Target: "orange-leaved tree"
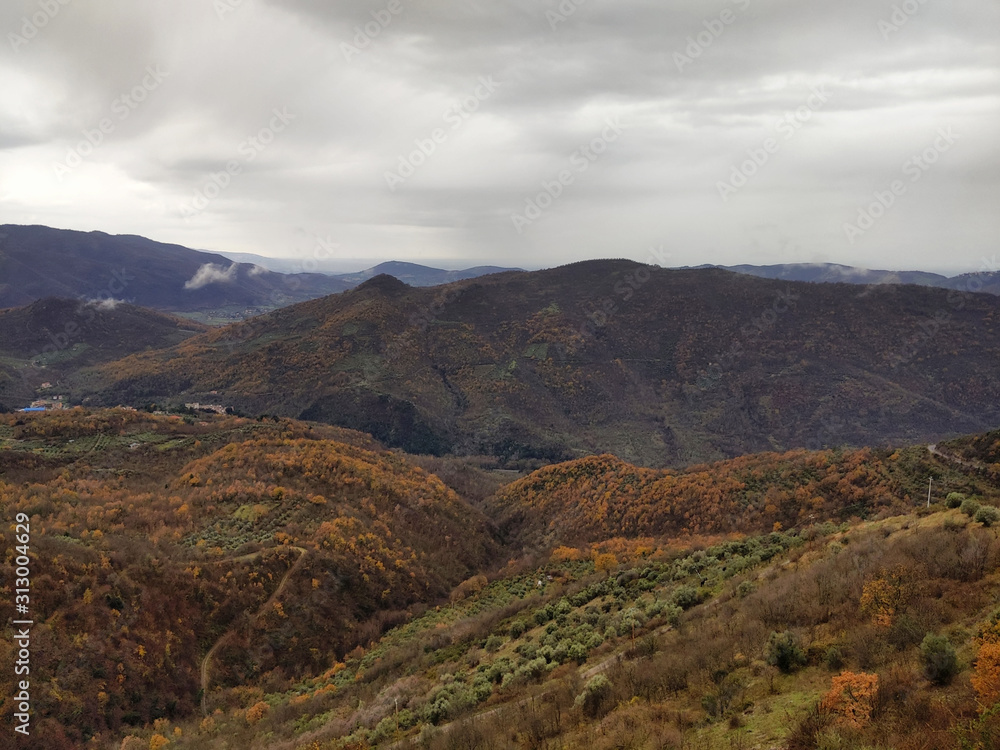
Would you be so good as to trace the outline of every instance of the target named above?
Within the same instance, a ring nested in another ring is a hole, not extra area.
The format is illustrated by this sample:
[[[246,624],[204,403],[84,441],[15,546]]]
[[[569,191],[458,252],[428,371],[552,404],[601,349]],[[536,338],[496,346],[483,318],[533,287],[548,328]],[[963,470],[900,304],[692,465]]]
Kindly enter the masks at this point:
[[[987,710],[1000,701],[1000,642],[984,642],[978,651],[975,668],[971,680],[972,685],[976,692],[981,711]]]
[[[867,582],[864,586],[860,600],[861,610],[872,618],[873,624],[889,628],[895,615],[908,603],[914,592],[912,572],[900,565]]]
[[[861,729],[870,722],[875,706],[878,687],[878,674],[844,672],[832,678],[832,689],[824,696],[820,703],[820,710],[834,715],[850,726]]]

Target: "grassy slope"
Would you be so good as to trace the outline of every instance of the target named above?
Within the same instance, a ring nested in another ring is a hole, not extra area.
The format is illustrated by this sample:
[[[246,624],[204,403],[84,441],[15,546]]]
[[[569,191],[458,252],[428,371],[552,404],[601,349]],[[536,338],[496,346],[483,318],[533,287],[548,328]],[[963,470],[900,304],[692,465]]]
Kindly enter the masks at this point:
[[[978,627],[992,615],[1000,585],[997,533],[940,506],[930,513],[899,516],[846,528],[818,527],[797,535],[773,534],[760,538],[695,545],[700,549],[652,548],[626,557],[610,572],[596,572],[592,562],[556,559],[536,570],[504,574],[480,592],[450,606],[431,610],[320,675],[277,693],[259,689],[231,693],[207,721],[181,723],[173,746],[192,749],[220,747],[311,749],[411,746],[403,737],[430,748],[679,748],[849,747],[953,747],[977,725],[977,705],[969,683]],[[833,677],[846,671],[878,674],[881,686],[872,721],[853,729],[830,714],[814,715],[815,706],[830,689]],[[859,603],[866,584],[901,565],[912,571],[918,583],[887,626],[875,625]],[[944,634],[958,650],[959,672],[948,685],[938,686],[925,679],[919,645],[927,632]],[[766,661],[770,633],[791,631],[803,651],[804,663],[786,674]],[[981,564],[969,564],[970,549],[983,553]],[[164,722],[159,731],[169,734],[175,725]],[[145,743],[156,730],[138,734]]]

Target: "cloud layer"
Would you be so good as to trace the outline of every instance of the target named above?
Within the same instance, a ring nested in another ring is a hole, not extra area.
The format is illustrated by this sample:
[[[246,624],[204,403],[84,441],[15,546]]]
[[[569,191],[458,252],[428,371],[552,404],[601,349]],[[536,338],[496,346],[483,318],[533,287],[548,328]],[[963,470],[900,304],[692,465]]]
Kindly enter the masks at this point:
[[[344,257],[539,267],[590,257],[660,258],[671,264],[819,262],[936,270],[975,270],[995,254],[1000,225],[1000,146],[996,135],[1000,110],[1000,6],[978,0],[808,3],[786,1],[522,0],[465,2],[270,0],[173,0],[169,5],[72,0],[16,1],[0,7],[0,87],[0,211],[3,221],[135,233],[206,249],[306,258],[335,242]]]

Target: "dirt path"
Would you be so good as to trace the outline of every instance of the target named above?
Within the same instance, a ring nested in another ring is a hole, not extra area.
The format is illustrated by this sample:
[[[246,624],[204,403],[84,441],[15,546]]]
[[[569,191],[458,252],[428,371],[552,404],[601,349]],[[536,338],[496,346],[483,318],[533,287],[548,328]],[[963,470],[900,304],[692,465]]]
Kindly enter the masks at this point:
[[[986,468],[982,463],[974,461],[968,461],[952,455],[947,454],[939,450],[937,444],[929,444],[927,448],[930,454],[943,460],[960,466],[978,471],[984,470]]]
[[[210,663],[215,654],[233,634],[235,630],[231,629],[225,632],[213,645],[202,660],[200,668],[200,681],[202,694],[201,707],[204,716],[208,717],[207,704],[207,697],[210,684]],[[289,580],[301,567],[309,551],[300,547],[289,547],[299,553],[299,557],[282,578],[274,592],[270,596],[251,618],[251,622],[255,621],[267,611],[274,604],[285,588]],[[248,562],[260,557],[264,551],[254,553],[229,560],[231,562]]]

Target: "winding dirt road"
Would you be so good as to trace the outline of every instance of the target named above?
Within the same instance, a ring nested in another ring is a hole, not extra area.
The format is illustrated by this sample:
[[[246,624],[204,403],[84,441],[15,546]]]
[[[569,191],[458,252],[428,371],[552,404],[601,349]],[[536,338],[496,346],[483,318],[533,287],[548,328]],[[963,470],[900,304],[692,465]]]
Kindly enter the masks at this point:
[[[207,704],[207,698],[210,685],[210,666],[211,660],[220,647],[234,634],[235,630],[231,627],[216,641],[206,654],[201,663],[200,670],[202,698],[201,703],[203,715],[208,717]],[[271,595],[252,617],[250,622],[257,621],[277,600],[294,574],[300,569],[308,554],[308,550],[300,547],[289,547],[299,553],[299,557],[282,578],[275,590]],[[260,557],[266,551],[262,551],[232,559],[228,562],[246,562]]]

